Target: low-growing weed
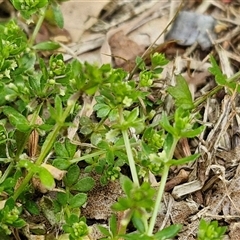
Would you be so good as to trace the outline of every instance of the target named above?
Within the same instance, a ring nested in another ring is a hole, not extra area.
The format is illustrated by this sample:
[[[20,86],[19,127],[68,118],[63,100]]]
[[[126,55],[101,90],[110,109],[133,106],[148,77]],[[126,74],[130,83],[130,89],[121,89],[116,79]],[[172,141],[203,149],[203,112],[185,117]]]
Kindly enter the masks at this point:
[[[173,114],[162,112],[160,120],[152,121],[155,114],[153,104],[164,104],[160,101],[154,103],[149,100],[148,96],[154,83],[158,78],[168,61],[163,54],[155,53],[151,55],[151,68],[147,67],[142,59],[138,57],[135,61],[139,68],[139,79],[128,79],[129,74],[122,69],[115,69],[108,65],[97,66],[75,60],[65,63],[62,55],[53,53],[48,60],[40,57],[39,52],[55,50],[61,45],[50,41],[34,44],[35,39],[47,11],[51,11],[53,20],[58,27],[63,27],[63,20],[57,1],[29,1],[11,0],[13,5],[27,21],[36,20],[36,27],[31,36],[27,36],[14,19],[0,26],[0,94],[0,157],[1,165],[0,188],[0,237],[5,239],[29,225],[28,217],[43,214],[50,224],[58,231],[59,239],[90,239],[90,230],[85,217],[81,215],[80,209],[87,201],[87,192],[93,188],[95,181],[90,174],[98,174],[102,185],[119,179],[124,193],[112,207],[113,212],[122,212],[122,219],[118,220],[116,213],[111,216],[108,227],[98,226],[104,237],[101,239],[170,239],[175,237],[181,229],[181,224],[171,225],[160,231],[153,231],[170,168],[196,160],[200,154],[196,154],[180,159],[174,159],[174,151],[180,138],[192,138],[198,136],[205,128],[198,123],[195,109],[205,98],[193,102],[187,83],[182,76],[177,76],[175,86],[167,87],[167,92],[175,101],[175,110]],[[96,114],[95,119],[82,115],[79,120],[79,134],[84,141],[70,139],[66,136],[68,128],[75,127],[73,122],[81,108],[84,94],[95,98],[96,102],[93,109]],[[198,236],[199,239],[221,239],[225,229],[217,226],[216,222],[208,224],[202,220]],[[215,60],[211,58],[212,65],[211,72],[215,75],[218,84],[234,90],[237,86],[232,80],[228,81],[220,72]],[[148,180],[150,173],[162,177],[157,192]],[[130,176],[123,175],[121,170],[128,165],[130,170]],[[131,222],[135,231],[129,232],[128,227]],[[85,143],[85,148],[78,147]]]

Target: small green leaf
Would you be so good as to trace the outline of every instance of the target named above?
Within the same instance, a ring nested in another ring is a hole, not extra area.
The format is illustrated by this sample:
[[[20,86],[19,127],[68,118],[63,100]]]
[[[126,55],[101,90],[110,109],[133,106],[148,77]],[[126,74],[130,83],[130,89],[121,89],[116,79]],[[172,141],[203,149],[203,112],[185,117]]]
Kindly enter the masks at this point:
[[[119,197],[118,202],[114,203],[111,207],[112,210],[117,211],[124,211],[130,208],[131,208],[132,204],[131,205],[131,200],[126,198],[120,198]]]
[[[65,146],[66,145],[58,141],[56,143],[55,141],[54,147],[55,153],[56,151],[57,156],[65,157],[69,157],[68,154],[68,152]]]
[[[22,132],[26,132],[32,129],[31,128],[29,121],[20,113],[13,108],[8,106],[4,106],[6,107],[3,107],[3,112],[8,118],[11,124],[18,130]]]
[[[79,217],[77,215],[73,214],[72,213],[68,219],[67,217],[67,222],[66,220],[67,224],[72,225],[75,223],[78,223],[79,221]]]
[[[59,118],[58,111],[57,113],[56,109],[49,104],[48,105],[48,110],[50,114],[52,119],[53,119],[57,122]]]
[[[62,117],[63,111],[61,98],[57,95],[56,94],[55,101],[55,109],[60,119]]]
[[[60,48],[60,44],[56,42],[50,41],[44,41],[46,42],[41,42],[33,46],[33,49],[38,50],[44,51],[55,50],[59,48]]]
[[[65,206],[67,204],[68,200],[68,194],[64,192],[58,192],[57,195],[57,201],[63,206]]]
[[[77,164],[73,164],[75,165],[70,166],[64,179],[64,183],[68,186],[72,186],[75,182],[76,183],[80,175],[80,169]]]
[[[6,201],[3,209],[8,207],[9,210],[10,208],[10,210],[14,208],[15,206],[15,202],[13,198],[11,197],[9,197]]]
[[[34,53],[30,52],[29,53],[25,53],[20,59],[19,57],[18,64],[18,69],[17,67],[14,72],[15,76],[17,74],[21,74],[27,70],[31,69],[33,68],[36,61],[36,55]]]
[[[110,150],[106,151],[106,162],[111,165],[115,164],[114,163],[114,156],[115,158],[114,153],[112,149],[108,149]]]
[[[146,69],[145,63],[143,59],[141,57],[137,56],[135,61],[139,69],[142,70],[142,71]]]
[[[123,239],[126,240],[154,240],[156,239],[152,236],[147,236],[146,234],[138,233],[132,232],[134,233],[128,233],[130,234],[123,235]]]
[[[40,179],[42,183],[47,189],[52,190],[55,186],[55,182],[53,176],[51,174],[46,168],[39,166],[39,169],[38,174]]]
[[[90,126],[82,126],[80,129],[80,133],[84,135],[88,135],[92,133],[93,131],[92,127]]]
[[[101,118],[106,117],[109,113],[111,109],[110,108],[108,105],[100,103],[101,104],[97,104],[94,106],[94,110],[98,111],[97,112],[97,117]]]
[[[226,85],[227,81],[227,76],[224,74],[222,72],[216,61],[212,55],[210,55],[210,60],[212,67],[211,67],[208,69],[210,73],[212,73],[215,77],[215,81],[216,79],[217,84],[222,85]]]
[[[117,219],[115,214],[112,214],[109,220],[109,224],[111,233],[114,235],[112,236],[116,236],[117,234],[118,228],[117,223]]]
[[[165,55],[161,53],[155,52],[154,54],[150,56],[151,58],[152,68],[155,68],[159,66],[163,66],[167,64],[169,61],[170,60],[166,59]]]
[[[38,215],[40,213],[38,205],[36,202],[28,200],[26,200],[25,205],[24,205],[29,212],[34,215]]]
[[[137,107],[135,108],[134,108],[126,118],[125,120],[130,123],[135,121],[137,118],[139,114],[139,108]]]
[[[76,152],[77,145],[76,145],[72,143],[71,143],[70,139],[66,138],[65,141],[66,151],[67,149],[69,157],[73,157]]]
[[[82,192],[86,192],[89,191],[94,187],[95,183],[94,179],[91,177],[85,177],[81,179],[70,189],[80,191]]]
[[[180,224],[176,224],[169,226],[158,232],[154,235],[155,237],[155,239],[160,240],[165,240],[170,239],[176,236],[181,229],[182,229],[182,225]]]
[[[37,167],[35,164],[28,160],[22,159],[17,163],[17,165],[18,167],[27,169],[27,170],[31,169],[32,172],[37,173],[38,169],[38,165]]]
[[[39,58],[39,65],[41,70],[42,76],[41,81],[41,85],[42,89],[44,87],[43,84],[45,85],[47,80],[49,77],[49,75],[47,67],[45,61],[41,58]]]
[[[109,114],[108,116],[110,121],[114,121],[118,119],[119,114],[118,109],[112,109]]]
[[[26,224],[26,222],[22,219],[18,219],[11,224],[13,228],[14,227],[17,228],[21,228],[25,226]]]
[[[162,73],[163,69],[162,67],[157,67],[153,70],[153,74],[157,74],[157,75]]]
[[[135,227],[139,232],[144,233],[145,229],[144,223],[142,218],[141,217],[141,213],[137,211],[135,211],[132,218],[132,221]]]
[[[98,142],[100,143],[96,146],[99,148],[105,150],[109,150],[110,146],[109,148],[109,143],[103,140],[104,141]]]
[[[202,132],[205,128],[205,126],[201,126],[195,129],[183,131],[181,131],[181,135],[182,137],[191,138],[195,137],[202,133]]]
[[[69,202],[69,206],[72,208],[77,208],[82,206],[87,200],[87,194],[83,193],[79,193],[72,197]]]
[[[167,88],[167,90],[174,99],[175,99],[177,108],[178,107],[182,107],[184,109],[193,109],[194,105],[193,103],[192,96],[187,83],[185,79],[180,75],[179,74],[176,78],[176,86],[172,86]]]
[[[52,4],[53,13],[55,22],[59,28],[63,28],[64,24],[64,20],[63,15],[59,6],[59,4]]]
[[[89,173],[93,171],[94,167],[92,166],[89,166],[85,167],[84,171],[85,173]]]
[[[124,192],[125,192],[128,197],[132,196],[131,195],[131,190],[132,190],[134,186],[133,187],[133,183],[127,176],[121,175],[120,179],[120,183]]]
[[[61,158],[57,158],[53,160],[53,166],[54,166],[59,169],[61,170],[65,170],[68,169],[71,164],[68,160]]]
[[[161,118],[160,124],[164,130],[165,130],[174,136],[177,136],[178,134],[175,128],[172,127],[169,122],[167,114],[164,112],[162,114],[162,120]]]
[[[108,228],[106,228],[100,225],[97,226],[100,231],[103,235],[111,237],[111,233],[110,235]],[[107,240],[108,239],[110,238],[103,238]],[[102,237],[101,240],[103,240]]]

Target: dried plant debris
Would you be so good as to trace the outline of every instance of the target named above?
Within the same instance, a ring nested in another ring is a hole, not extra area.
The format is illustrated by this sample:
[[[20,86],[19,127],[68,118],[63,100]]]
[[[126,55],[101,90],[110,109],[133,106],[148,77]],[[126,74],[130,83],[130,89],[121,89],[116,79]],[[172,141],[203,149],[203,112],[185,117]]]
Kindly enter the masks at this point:
[[[202,14],[200,14],[193,12],[181,11],[173,24],[173,25],[166,37],[167,40],[172,39],[178,40],[179,45],[188,46],[189,46],[197,42],[201,47],[204,50],[212,46],[212,43],[209,36],[210,34],[211,38],[215,38],[214,27],[216,23],[216,22],[211,16],[207,16]]]

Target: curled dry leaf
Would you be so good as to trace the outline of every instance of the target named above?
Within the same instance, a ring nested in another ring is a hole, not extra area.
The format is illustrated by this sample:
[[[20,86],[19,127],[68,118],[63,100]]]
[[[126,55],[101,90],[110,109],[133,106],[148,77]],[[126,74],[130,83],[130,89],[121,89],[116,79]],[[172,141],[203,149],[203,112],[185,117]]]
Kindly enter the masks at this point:
[[[174,187],[173,192],[172,190],[172,195],[175,199],[179,199],[185,195],[190,194],[199,190],[202,188],[202,183],[198,180],[194,180],[194,181],[182,184]]]
[[[35,157],[37,154],[38,148],[39,134],[37,130],[35,128],[31,133],[29,137],[28,146],[28,153],[30,157]],[[37,125],[41,125],[43,124],[43,120],[38,115],[35,121],[36,126]],[[33,114],[32,114],[27,117],[27,118],[30,123],[32,120]]]
[[[54,179],[58,180],[58,181],[62,180],[65,175],[67,171],[63,170],[61,170],[49,164],[43,163],[41,166],[45,168],[50,172]]]
[[[62,180],[66,173],[66,171],[57,169],[57,168],[49,164],[43,163],[41,166],[48,170],[48,171],[53,177],[55,179],[59,181]],[[45,187],[42,183],[40,179],[38,178],[33,177],[32,179],[32,183],[35,189],[36,189],[42,193],[46,193],[50,190],[54,189],[55,187],[55,182],[53,186],[51,186],[51,189]]]
[[[0,210],[4,208],[6,200],[1,200],[0,203]]]
[[[40,179],[35,177],[32,178],[32,182],[34,189],[35,189],[44,194],[45,193],[46,193],[50,190],[48,189],[42,184]]]

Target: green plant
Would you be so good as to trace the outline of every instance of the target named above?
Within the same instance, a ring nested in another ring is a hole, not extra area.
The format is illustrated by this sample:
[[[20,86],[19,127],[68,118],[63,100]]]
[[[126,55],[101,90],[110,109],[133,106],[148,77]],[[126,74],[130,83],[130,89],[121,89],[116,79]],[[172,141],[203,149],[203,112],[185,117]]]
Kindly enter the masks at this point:
[[[219,227],[217,221],[207,222],[203,219],[201,219],[198,232],[198,240],[220,240],[223,238],[223,234],[224,234],[227,228],[225,227]]]
[[[164,104],[164,98],[154,103],[148,100],[148,96],[154,83],[158,78],[168,61],[163,54],[155,53],[151,55],[151,67],[146,66],[142,58],[138,57],[135,62],[140,71],[139,79],[129,79],[129,74],[122,69],[114,69],[108,65],[97,66],[75,60],[65,63],[62,55],[53,53],[48,60],[39,57],[39,51],[58,49],[59,44],[50,41],[34,44],[36,36],[45,17],[46,17],[62,28],[63,22],[57,1],[29,1],[11,0],[14,7],[28,20],[36,21],[33,33],[28,37],[14,20],[0,26],[0,93],[0,159],[3,171],[0,176],[1,207],[0,212],[0,234],[3,239],[13,233],[12,228],[22,228],[27,222],[24,212],[33,215],[43,214],[52,225],[67,235],[67,239],[84,239],[90,233],[85,217],[81,215],[80,207],[87,202],[87,192],[93,188],[95,181],[88,173],[98,174],[103,185],[119,179],[124,193],[112,207],[115,212],[124,212],[123,217],[120,221],[114,213],[109,220],[109,228],[100,227],[101,232],[106,236],[102,239],[169,239],[175,237],[181,229],[181,224],[172,225],[158,232],[153,231],[170,167],[184,164],[198,159],[199,153],[180,159],[174,159],[174,151],[180,138],[192,138],[200,134],[204,128],[197,121],[196,106],[205,100],[204,98],[193,101],[185,79],[181,76],[176,77],[176,86],[167,87],[167,92],[175,99],[174,113],[162,112],[160,121],[152,121],[155,114],[154,107]],[[73,121],[81,109],[82,94],[96,97],[94,109],[97,121],[83,115],[79,120],[79,133],[82,142],[70,140],[66,135],[66,130],[73,125]],[[234,81],[237,76],[230,80],[223,76],[214,59],[211,57],[212,65],[211,71],[216,77],[217,83],[232,90],[239,89]],[[224,231],[214,224],[209,226],[201,222],[199,237],[212,231],[218,232],[220,238]],[[162,178],[158,191],[154,190],[148,180],[150,172]],[[127,177],[120,172],[129,165],[131,174]],[[57,193],[50,196],[43,195],[49,191],[54,192],[57,188]],[[127,230],[131,222],[135,229],[132,233]],[[36,192],[40,192],[43,196],[36,200]],[[77,155],[81,149],[81,156]],[[86,145],[81,148],[82,143]],[[84,164],[80,167],[82,160]]]
[[[153,128],[146,128],[143,138],[138,140],[138,148],[140,155],[134,155],[132,150],[131,145],[127,131],[130,128],[135,128],[138,133],[144,132],[145,126],[144,124],[147,117],[140,114],[139,108],[135,108],[130,112],[124,109],[124,99],[122,99],[122,104],[117,103],[120,117],[114,121],[113,126],[119,133],[119,138],[123,137],[124,142],[127,154],[133,182],[127,178],[123,178],[122,183],[122,187],[127,197],[120,198],[118,202],[112,206],[115,211],[127,211],[125,218],[121,221],[118,234],[127,239],[126,228],[131,220],[138,231],[138,233],[131,235],[131,239],[139,238],[160,239],[164,239],[164,236],[160,232],[153,235],[153,230],[163,193],[170,167],[174,165],[184,164],[197,158],[200,154],[196,154],[182,159],[174,160],[173,157],[177,142],[183,137],[191,138],[201,133],[204,126],[198,126],[194,121],[194,117],[191,111],[193,105],[190,92],[184,79],[180,75],[177,79],[177,85],[168,89],[169,93],[176,98],[176,102],[178,107],[175,112],[173,119],[173,123],[171,125],[165,112],[162,114],[162,118],[159,123],[163,130],[159,132],[155,132]],[[154,192],[148,183],[144,182],[140,186],[138,174],[135,164],[137,162],[140,168],[145,169],[146,174],[148,169],[161,176],[161,183],[157,194],[156,201],[153,201]],[[103,104],[114,103],[113,99],[118,99],[118,94],[121,82],[116,92],[112,92],[113,97],[101,91],[101,99]],[[132,102],[136,102],[140,96],[145,101],[145,95],[135,90],[135,99],[133,94],[129,94],[129,98]],[[174,237],[180,229],[180,225],[176,225],[172,235],[168,237]],[[152,140],[153,134],[158,141],[154,142]],[[179,88],[183,89],[179,94]],[[114,84],[118,84],[115,80]],[[130,93],[131,88],[129,87]]]
[[[86,236],[89,234],[89,230],[87,224],[86,225],[86,220],[85,218],[81,218],[79,219],[76,215],[72,214],[66,221],[66,224],[63,225],[63,228],[66,233],[69,233],[69,239],[72,240],[79,240],[84,239],[82,238]]]
[[[0,227],[0,236],[2,236],[6,234],[11,234],[11,228],[21,228],[26,225],[26,222],[19,217],[19,216],[21,213],[21,207],[19,207],[15,206],[15,203],[13,199],[11,198],[9,198],[5,203],[4,207],[5,208],[0,211],[0,222],[1,220]]]

